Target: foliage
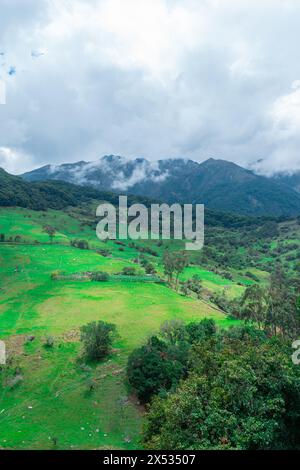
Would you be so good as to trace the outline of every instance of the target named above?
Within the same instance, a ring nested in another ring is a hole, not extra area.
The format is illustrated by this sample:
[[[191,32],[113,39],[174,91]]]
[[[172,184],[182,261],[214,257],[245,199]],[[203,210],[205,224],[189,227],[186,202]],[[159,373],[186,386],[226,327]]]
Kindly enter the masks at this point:
[[[84,350],[84,356],[89,360],[98,360],[102,359],[110,353],[113,341],[116,336],[116,325],[100,321],[98,322],[92,322],[80,328],[81,334],[81,340],[83,344]]]
[[[238,316],[246,321],[254,324],[274,336],[279,335],[286,337],[293,338],[300,332],[300,313],[297,305],[298,295],[289,279],[280,266],[271,275],[269,286],[265,287],[258,285],[249,286],[245,291],[240,303]]]
[[[52,226],[50,225],[46,225],[43,227],[43,231],[48,234],[49,238],[50,238],[50,242],[53,243],[53,239],[54,239],[56,233],[56,229]]]
[[[188,365],[188,352],[192,344],[200,338],[213,336],[215,333],[215,325],[213,320],[206,320],[186,326],[180,321],[173,320],[165,322],[161,327],[160,331],[157,335],[150,338],[145,345],[134,350],[128,359],[127,372],[128,381],[135,391],[140,400],[145,403],[150,401],[153,395],[158,394],[163,394],[167,391],[176,387],[181,379],[186,376]]]
[[[121,275],[128,276],[133,276],[137,275],[137,271],[135,267],[133,266],[125,266],[122,271],[121,274]]]
[[[190,353],[189,374],[174,393],[170,393],[166,398],[156,397],[151,406],[144,432],[144,443],[147,448],[176,450],[187,449],[277,449],[300,448],[300,370],[292,364],[289,353],[289,349],[282,340],[268,339],[262,332],[249,328],[234,328],[228,332],[222,332],[212,338],[201,340],[193,345]]]
[[[194,278],[189,279],[186,281],[181,283],[181,289],[184,294],[184,295],[188,295],[189,291],[197,295],[198,299],[200,299],[203,288],[201,282],[201,281],[197,275],[196,275],[192,277]]]
[[[169,284],[172,284],[175,275],[175,286],[177,289],[178,285],[179,276],[188,265],[188,261],[187,252],[183,251],[170,252],[169,250],[165,250],[163,256],[163,260],[164,272],[167,276]]]
[[[92,272],[90,275],[91,280],[99,282],[105,282],[109,281],[110,277],[108,273],[100,271],[96,272]]]
[[[70,243],[71,246],[76,247],[80,249],[89,249],[89,244],[86,240],[80,239],[72,239]]]
[[[49,349],[53,348],[55,343],[55,340],[53,336],[48,335],[45,339],[44,344],[45,347]]]

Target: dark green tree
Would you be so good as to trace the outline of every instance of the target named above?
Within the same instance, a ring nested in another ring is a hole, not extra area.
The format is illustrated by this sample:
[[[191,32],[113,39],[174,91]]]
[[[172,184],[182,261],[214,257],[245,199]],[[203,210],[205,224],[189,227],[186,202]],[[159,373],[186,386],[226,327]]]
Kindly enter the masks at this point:
[[[106,356],[111,352],[112,343],[116,336],[116,325],[100,321],[98,322],[92,322],[88,324],[81,327],[81,340],[83,344],[85,358],[89,360],[98,360],[102,359]]]
[[[53,239],[54,239],[56,233],[56,229],[52,226],[51,225],[47,225],[43,227],[43,231],[48,234],[49,238],[50,238],[50,242],[53,243]]]
[[[290,358],[290,347],[281,339],[269,339],[262,331],[247,327],[245,328],[233,328],[209,339],[204,339],[194,344],[191,351],[188,378],[182,381],[176,391],[164,397],[156,396],[151,405],[144,432],[144,447],[151,449],[189,450],[206,449],[211,450],[220,449],[224,450],[233,449],[257,450],[262,449],[300,449],[300,395],[299,391],[300,369],[294,366]]]

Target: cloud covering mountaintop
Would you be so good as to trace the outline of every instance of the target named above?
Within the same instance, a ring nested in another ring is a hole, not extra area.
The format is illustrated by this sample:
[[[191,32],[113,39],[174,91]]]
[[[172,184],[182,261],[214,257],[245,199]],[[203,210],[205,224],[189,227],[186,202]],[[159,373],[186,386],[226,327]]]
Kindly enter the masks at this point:
[[[279,170],[290,171],[300,169],[300,31],[299,27],[300,3],[292,0],[184,0],[26,0],[0,0],[0,79],[6,81],[7,105],[0,105],[0,165],[12,173],[18,173],[49,163],[54,165],[66,161],[93,160],[104,154],[121,154],[130,157],[141,155],[151,160],[182,157],[202,161],[211,156],[228,160],[270,175]]]

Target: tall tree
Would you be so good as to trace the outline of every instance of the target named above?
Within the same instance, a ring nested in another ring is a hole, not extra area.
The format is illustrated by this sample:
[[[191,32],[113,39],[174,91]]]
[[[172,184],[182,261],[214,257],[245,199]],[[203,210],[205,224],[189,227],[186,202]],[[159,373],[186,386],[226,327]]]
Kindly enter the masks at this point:
[[[254,323],[258,325],[259,329],[263,328],[266,321],[267,307],[267,298],[266,293],[264,288],[256,284],[246,287],[246,289],[243,296],[241,302],[241,316],[246,322],[250,322]]]
[[[43,231],[48,234],[49,238],[50,238],[50,242],[53,243],[53,239],[54,239],[56,233],[56,229],[52,226],[51,225],[47,225],[43,227]]]

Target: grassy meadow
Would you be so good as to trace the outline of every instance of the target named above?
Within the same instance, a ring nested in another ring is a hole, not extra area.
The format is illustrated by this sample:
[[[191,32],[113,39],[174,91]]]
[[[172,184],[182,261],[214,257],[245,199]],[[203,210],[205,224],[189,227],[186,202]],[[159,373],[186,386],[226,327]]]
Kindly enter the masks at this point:
[[[106,282],[56,281],[51,279],[51,273],[58,271],[69,273],[98,270],[113,274],[119,273],[125,266],[134,266],[134,260],[139,253],[126,242],[121,246],[112,241],[105,243],[98,241],[91,226],[81,224],[74,215],[56,211],[40,212],[23,209],[0,209],[0,232],[13,239],[10,243],[0,243],[0,338],[6,341],[11,366],[4,372],[6,381],[10,384],[10,374],[14,371],[21,378],[19,383],[0,388],[0,447],[11,449],[91,449],[97,448],[128,449],[140,448],[139,438],[144,411],[127,387],[125,376],[128,354],[151,334],[156,332],[165,320],[180,319],[186,322],[206,318],[214,318],[219,325],[226,327],[236,322],[210,303],[181,295],[165,285],[136,282],[112,281]],[[109,358],[98,364],[85,364],[78,359],[80,352],[79,327],[94,320],[102,320],[117,324],[119,336],[115,343],[113,352]],[[199,267],[191,266],[180,277],[185,280],[195,274],[199,275],[205,288],[218,292],[226,288],[231,296],[240,295],[245,287]],[[70,239],[83,238],[89,241],[91,250],[83,250],[70,246]],[[45,224],[52,224],[57,230],[53,245],[49,243],[48,235],[42,231]],[[150,256],[158,271],[162,274],[161,247],[156,246],[157,256]],[[47,348],[46,339],[49,335],[54,337],[54,348]],[[109,257],[101,256],[96,250],[103,248],[110,250]],[[14,240],[18,236],[26,243],[16,244]],[[92,380],[94,385],[93,391],[88,387]]]
[[[164,242],[164,246],[156,241],[115,241],[101,242],[96,238],[94,224],[75,209],[67,211],[34,211],[18,208],[0,208],[0,233],[4,233],[6,242],[0,244],[0,338],[6,341],[9,358],[9,367],[3,371],[5,385],[0,390],[0,448],[15,449],[111,449],[133,449],[142,447],[139,441],[144,411],[126,385],[126,366],[128,355],[150,335],[156,332],[165,320],[180,319],[186,322],[212,317],[222,328],[236,323],[207,299],[187,298],[163,284],[111,280],[107,282],[52,280],[51,273],[60,272],[67,274],[89,271],[104,271],[110,274],[119,274],[124,267],[133,266],[142,270],[136,263],[142,252],[154,265],[159,275],[163,276],[162,255],[164,248],[182,249],[182,242]],[[80,358],[80,326],[99,320],[116,323],[119,335],[110,358],[98,364],[84,364]],[[245,270],[230,270],[231,279],[193,262],[179,277],[182,281],[197,275],[201,280],[205,292],[225,293],[230,299],[241,296],[246,286],[255,282],[245,275]],[[272,261],[272,250],[280,250],[286,258],[295,252],[299,225],[288,223],[281,226],[284,240],[273,240],[267,251],[257,242],[257,267],[249,267],[249,271],[263,283],[267,281],[269,274],[258,267]],[[70,242],[76,239],[88,240],[90,250],[71,247]],[[53,245],[42,228],[47,224],[54,226],[56,230]],[[54,348],[48,348],[46,344],[48,335],[54,337]],[[146,247],[153,249],[153,253],[143,252]],[[292,235],[290,241],[286,234],[288,229]],[[108,254],[104,257],[100,251],[106,250]],[[20,377],[15,384],[14,376]],[[90,389],[91,380],[95,386]]]

